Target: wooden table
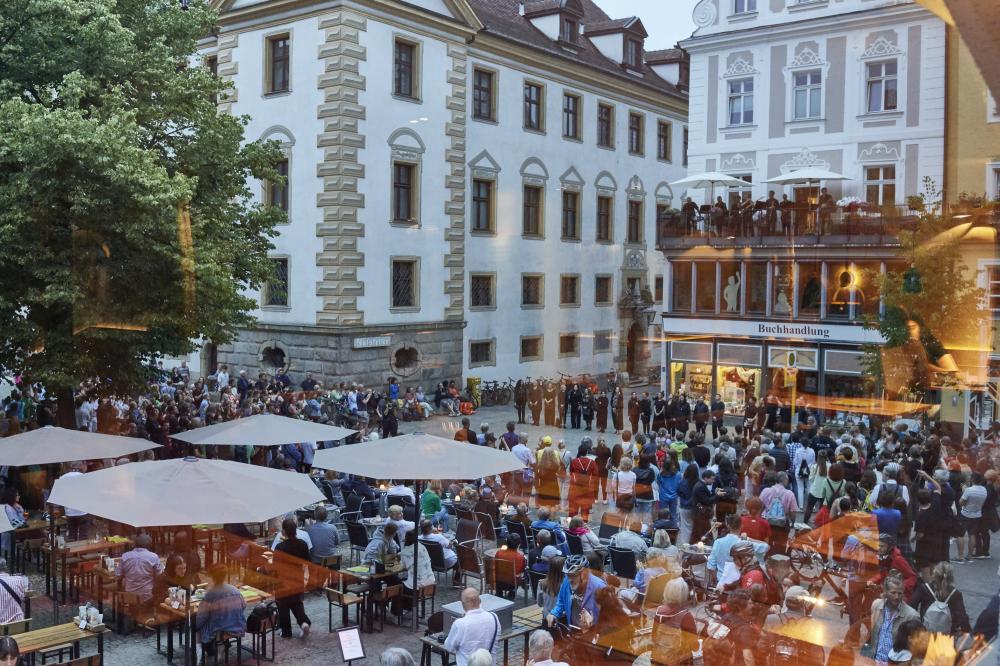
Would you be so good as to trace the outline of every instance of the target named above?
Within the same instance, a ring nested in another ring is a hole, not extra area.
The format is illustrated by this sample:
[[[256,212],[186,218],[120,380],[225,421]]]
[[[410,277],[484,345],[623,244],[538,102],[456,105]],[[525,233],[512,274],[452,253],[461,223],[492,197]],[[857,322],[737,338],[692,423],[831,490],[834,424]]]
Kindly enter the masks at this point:
[[[67,573],[66,558],[71,557],[78,557],[86,554],[97,553],[111,553],[132,548],[133,544],[132,539],[125,539],[120,541],[111,541],[103,540],[95,542],[87,540],[66,543],[63,548],[56,548],[55,554],[50,557],[50,564],[46,578],[46,594],[54,599],[59,591],[57,582],[61,582],[61,604],[66,605],[67,587]],[[51,545],[47,544],[42,548],[49,549]]]
[[[16,556],[17,552],[16,546],[21,539],[30,538],[37,533],[38,537],[44,537],[46,532],[50,526],[47,520],[40,518],[29,518],[26,523],[15,529],[11,534],[10,551],[7,555],[7,559],[11,566],[13,571],[19,571],[21,562]],[[66,518],[60,518],[55,521],[56,528],[66,525]]]
[[[367,567],[362,565],[339,570],[344,574],[354,578],[368,586],[368,590],[364,592],[362,607],[364,611],[361,624],[362,631],[369,633],[374,632],[374,612],[372,594],[371,595],[373,584],[404,572],[405,568],[401,564],[397,567],[378,573],[368,571]],[[365,628],[366,619],[368,627]]]
[[[33,665],[35,654],[47,651],[61,645],[72,644],[74,648],[73,658],[80,658],[80,643],[92,639],[97,639],[97,653],[103,655],[104,649],[104,636],[109,630],[105,628],[93,631],[79,629],[78,625],[71,622],[26,632],[16,635],[16,640],[23,660]]]
[[[176,608],[166,600],[162,601],[157,608],[169,618],[166,623],[167,633],[167,643],[166,654],[168,662],[172,663],[173,657],[173,632],[177,627],[179,639],[178,645],[182,648],[187,646],[191,660],[196,661],[197,632],[195,619],[202,600],[193,598],[189,604],[191,620],[189,633],[183,630],[183,625],[187,619],[188,606],[183,604]],[[272,599],[272,595],[251,586],[244,585],[238,587],[245,602],[248,606]]]

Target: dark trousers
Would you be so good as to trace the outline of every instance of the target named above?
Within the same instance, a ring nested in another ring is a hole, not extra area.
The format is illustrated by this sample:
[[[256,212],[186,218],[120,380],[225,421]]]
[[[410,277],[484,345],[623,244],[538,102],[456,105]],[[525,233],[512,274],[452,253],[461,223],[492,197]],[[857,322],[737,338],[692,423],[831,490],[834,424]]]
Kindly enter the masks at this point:
[[[541,414],[542,410],[540,404],[539,406],[531,408],[532,421],[532,425],[537,426],[539,425],[539,421]]]
[[[280,633],[284,637],[292,637],[291,620],[293,614],[300,628],[303,624],[311,624],[310,618],[306,615],[303,602],[303,595],[298,594],[283,598],[277,600]]]
[[[808,524],[814,508],[818,504],[821,502],[821,498],[818,498],[812,495],[807,489],[805,492],[806,500],[803,518],[804,523]]]
[[[516,403],[517,418],[517,422],[522,424],[525,423],[525,419],[526,407],[525,403]]]
[[[970,535],[971,542],[970,546],[974,555],[989,555],[990,547],[990,530],[985,526],[986,520],[979,519],[974,530]]]
[[[570,408],[571,427],[578,430],[581,426],[581,409],[578,405]]]
[[[647,434],[650,432],[651,414],[647,414],[643,413],[641,416],[642,431]]]
[[[712,419],[712,435],[713,439],[717,439],[720,435],[720,431],[723,427],[723,419]]]

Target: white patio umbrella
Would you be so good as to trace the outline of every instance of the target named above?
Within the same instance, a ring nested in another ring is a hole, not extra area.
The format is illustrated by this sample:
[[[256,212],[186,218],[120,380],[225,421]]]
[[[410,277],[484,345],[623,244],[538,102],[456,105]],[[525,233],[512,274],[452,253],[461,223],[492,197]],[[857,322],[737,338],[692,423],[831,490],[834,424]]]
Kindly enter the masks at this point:
[[[196,445],[213,446],[235,445],[240,446],[257,446],[264,447],[298,443],[342,440],[356,433],[356,431],[331,425],[323,424],[301,419],[269,414],[261,414],[237,419],[170,435],[174,439]]]
[[[773,178],[767,181],[768,183],[785,185],[807,183],[823,181],[836,181],[853,180],[842,174],[829,170],[816,167],[806,167]]]
[[[317,451],[312,467],[380,479],[415,479],[417,506],[420,505],[420,482],[429,479],[474,479],[523,469],[523,464],[513,453],[423,433],[414,433],[372,442]],[[415,610],[420,586],[413,585]],[[418,558],[418,541],[414,546],[414,571]],[[416,629],[416,612],[412,624]]]
[[[48,426],[0,439],[0,465],[17,466],[40,465],[109,458],[113,459],[160,447],[159,445],[140,438],[77,431],[53,426]]]
[[[682,179],[670,183],[671,186],[684,187],[696,189],[714,188],[715,185],[723,185],[729,187],[745,186],[749,183],[743,180],[721,172],[705,172],[696,174],[690,175]]]
[[[189,458],[144,462],[114,467],[80,475],[57,479],[49,498],[49,502],[136,527],[185,526],[194,524],[259,523],[288,512],[323,500],[324,496],[307,475],[230,461]]]

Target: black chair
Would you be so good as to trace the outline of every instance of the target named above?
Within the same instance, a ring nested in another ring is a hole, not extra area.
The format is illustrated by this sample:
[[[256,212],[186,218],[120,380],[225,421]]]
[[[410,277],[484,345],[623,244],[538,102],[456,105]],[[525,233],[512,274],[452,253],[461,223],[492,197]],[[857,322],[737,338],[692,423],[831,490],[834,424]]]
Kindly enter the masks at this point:
[[[345,514],[358,513],[360,516],[362,505],[364,501],[364,497],[359,494],[351,492],[345,497]]]
[[[602,518],[597,536],[603,543],[607,543],[622,529],[622,520],[615,520],[615,516],[606,514]]]
[[[432,640],[426,640],[422,642],[421,666],[431,666],[432,661],[435,654],[440,656],[442,666],[449,666],[455,662],[451,660],[450,655],[447,650],[444,649],[443,644]],[[427,628],[425,632],[425,636],[430,636],[444,632],[444,611],[439,611],[431,614],[427,619]]]
[[[581,537],[577,535],[566,533],[567,544],[571,555],[584,555],[584,549]]]
[[[478,579],[480,584],[480,591],[482,593],[486,579],[483,564],[474,548],[459,542],[456,546],[456,552],[458,556],[458,563],[463,586],[467,586],[467,579],[470,577]]]
[[[481,529],[481,535],[483,539],[496,543],[498,540],[498,530],[491,516],[485,513],[477,512],[473,515],[479,522]]]
[[[390,496],[387,496],[386,502],[386,506],[391,506],[396,505],[404,508],[407,507],[414,507],[414,502],[410,497],[405,495],[394,495]]]
[[[425,547],[428,553],[432,565],[432,569],[436,574],[447,573],[451,569],[445,564],[444,548],[440,543],[433,541],[422,539],[420,541]]]
[[[524,524],[520,521],[504,520],[503,523],[507,528],[508,533],[513,533],[518,534],[521,538],[521,542],[522,546],[526,551],[534,546],[533,537],[529,537],[529,533]]]
[[[417,513],[417,508],[413,506],[403,506],[403,515],[404,519],[412,522],[419,525],[419,521]]]
[[[638,572],[638,559],[635,551],[628,549],[623,549],[612,547],[609,550],[613,572],[619,577],[634,581]]]
[[[543,529],[532,526],[530,528],[531,538],[531,542],[533,548],[537,542],[537,537],[539,533]],[[556,540],[553,538],[553,542]]]
[[[347,522],[346,524],[350,546],[350,561],[353,563],[357,553],[359,563],[363,556],[369,542],[368,534],[367,530],[363,524],[359,522]]]
[[[480,541],[480,533],[481,527],[479,521],[473,516],[472,520],[460,518],[457,522],[456,529],[456,542],[467,545],[471,543],[478,548]]]
[[[459,520],[468,520],[472,521],[476,520],[475,513],[471,510],[462,508],[456,505],[454,507],[456,518]]]

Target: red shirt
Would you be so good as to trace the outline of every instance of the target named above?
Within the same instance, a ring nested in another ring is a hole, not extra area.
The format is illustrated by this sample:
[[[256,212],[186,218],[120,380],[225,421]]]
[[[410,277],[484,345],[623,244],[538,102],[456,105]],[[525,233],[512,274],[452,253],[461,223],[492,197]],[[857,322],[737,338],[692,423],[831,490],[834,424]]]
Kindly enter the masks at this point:
[[[520,576],[526,568],[526,559],[523,554],[518,551],[508,548],[507,550],[498,550],[494,558],[508,560],[514,563],[515,576]]]
[[[746,515],[741,518],[740,532],[746,534],[748,538],[760,541],[769,542],[771,537],[771,529],[768,521],[759,516],[752,516]]]

